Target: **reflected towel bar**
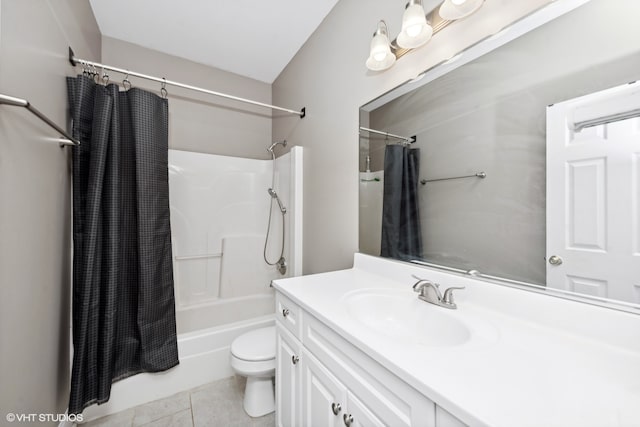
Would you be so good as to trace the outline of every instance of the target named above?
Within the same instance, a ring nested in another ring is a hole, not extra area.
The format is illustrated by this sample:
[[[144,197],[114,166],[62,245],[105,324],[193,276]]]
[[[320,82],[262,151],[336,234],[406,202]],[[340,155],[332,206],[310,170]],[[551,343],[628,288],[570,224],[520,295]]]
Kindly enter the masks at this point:
[[[424,185],[429,182],[443,181],[448,180],[452,180],[459,179],[476,177],[482,179],[486,178],[487,174],[484,172],[478,172],[478,173],[471,175],[460,176],[454,177],[445,178],[433,179],[428,180],[424,179],[419,182],[423,185]]]
[[[49,126],[58,132],[64,138],[60,138],[60,145],[63,146],[75,145],[76,146],[80,145],[79,141],[72,137],[64,130],[37,109],[27,100],[6,95],[0,93],[0,104],[13,106],[24,107],[33,114]]]

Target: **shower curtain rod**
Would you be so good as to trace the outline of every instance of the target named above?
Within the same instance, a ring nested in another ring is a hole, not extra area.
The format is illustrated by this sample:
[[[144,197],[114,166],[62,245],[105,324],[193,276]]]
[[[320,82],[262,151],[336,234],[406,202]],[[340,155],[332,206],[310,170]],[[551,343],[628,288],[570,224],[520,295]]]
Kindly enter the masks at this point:
[[[62,136],[59,141],[61,146],[76,145],[77,147],[81,143],[71,136],[54,122],[32,105],[28,100],[14,97],[2,94],[0,94],[0,104],[22,107],[26,108],[30,112],[50,127],[58,132]]]
[[[402,140],[409,143],[413,143],[416,142],[416,137],[415,135],[411,137],[406,137],[386,132],[373,129],[360,126],[362,127],[358,128],[362,131],[366,131],[372,133],[385,136],[386,137],[390,137]]]
[[[112,66],[79,58],[75,57],[73,50],[69,47],[69,60],[72,65],[77,66],[79,62],[82,65],[113,71],[129,76],[133,76],[158,82],[164,84],[178,87],[220,97],[254,105],[264,107],[297,115],[303,118],[306,116],[306,106],[299,111],[281,107],[235,96],[214,91],[186,84],[140,73]]]

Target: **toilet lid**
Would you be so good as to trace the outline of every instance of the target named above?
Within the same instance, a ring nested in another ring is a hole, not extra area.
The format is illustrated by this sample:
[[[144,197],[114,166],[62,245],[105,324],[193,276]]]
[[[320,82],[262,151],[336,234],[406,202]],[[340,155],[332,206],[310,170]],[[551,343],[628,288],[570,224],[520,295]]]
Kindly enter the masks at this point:
[[[234,340],[231,346],[231,352],[236,358],[248,361],[261,361],[274,359],[276,351],[276,339],[275,326],[271,326],[254,330],[243,334]]]

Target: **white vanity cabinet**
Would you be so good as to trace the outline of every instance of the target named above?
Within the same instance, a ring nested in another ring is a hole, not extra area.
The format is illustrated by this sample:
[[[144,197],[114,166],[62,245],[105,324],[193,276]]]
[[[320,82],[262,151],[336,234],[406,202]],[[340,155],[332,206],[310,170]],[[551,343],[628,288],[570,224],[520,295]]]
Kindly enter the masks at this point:
[[[311,314],[303,310],[285,296],[278,292],[276,296],[277,316],[276,425],[282,427],[313,426],[385,426],[402,427],[406,426],[441,427],[456,427],[465,425],[452,423],[455,418],[444,411],[441,417],[436,416],[436,404],[400,379],[361,350],[325,325]],[[437,424],[436,419],[443,419]]]
[[[327,426],[338,427],[343,425],[350,426],[384,426],[383,421],[377,417],[361,402],[337,379],[307,350],[303,348],[303,357],[301,366],[302,372],[301,408],[303,417],[301,425],[308,426]]]

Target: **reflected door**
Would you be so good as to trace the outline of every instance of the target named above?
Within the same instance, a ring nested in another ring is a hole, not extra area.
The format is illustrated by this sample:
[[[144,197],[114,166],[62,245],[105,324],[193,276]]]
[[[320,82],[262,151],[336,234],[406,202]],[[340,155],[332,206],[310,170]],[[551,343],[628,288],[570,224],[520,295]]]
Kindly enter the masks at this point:
[[[640,303],[640,117],[640,101],[640,84],[630,84],[556,104],[547,108],[547,286],[604,298]]]

